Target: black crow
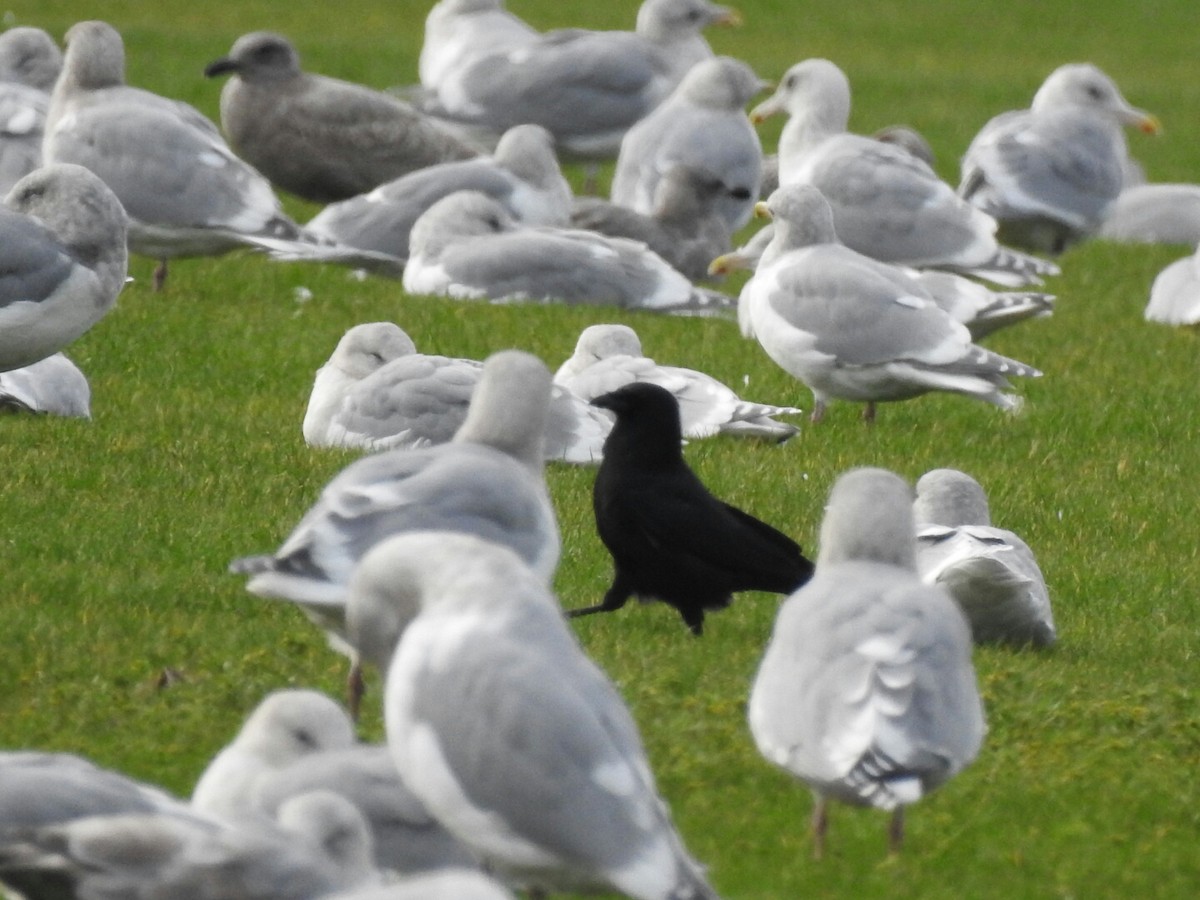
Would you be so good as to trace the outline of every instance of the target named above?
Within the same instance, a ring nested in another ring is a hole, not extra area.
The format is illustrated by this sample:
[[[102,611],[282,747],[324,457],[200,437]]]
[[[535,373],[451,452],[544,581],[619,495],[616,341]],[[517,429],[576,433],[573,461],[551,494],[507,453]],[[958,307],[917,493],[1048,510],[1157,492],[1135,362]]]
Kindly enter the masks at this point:
[[[604,444],[602,460],[594,486],[593,501],[598,533],[614,559],[614,581],[600,604],[569,611],[571,617],[619,609],[635,594],[643,601],[658,599],[676,608],[694,634],[701,635],[705,611],[727,607],[734,591],[755,590],[790,593],[808,580],[814,568],[794,541],[770,526],[714,497],[683,461],[678,403],[669,391],[649,382],[636,382],[594,399],[592,404],[615,412],[617,422]]]

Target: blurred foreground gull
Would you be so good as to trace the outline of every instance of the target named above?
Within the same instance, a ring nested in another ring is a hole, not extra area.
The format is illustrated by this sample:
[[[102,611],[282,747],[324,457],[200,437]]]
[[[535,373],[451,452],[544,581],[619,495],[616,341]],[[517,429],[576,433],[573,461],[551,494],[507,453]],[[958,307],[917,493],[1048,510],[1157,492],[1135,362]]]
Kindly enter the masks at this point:
[[[321,900],[515,900],[514,895],[498,882],[481,872],[452,868],[443,868],[439,870],[398,879],[381,886],[369,887],[330,895]]]
[[[907,399],[934,390],[966,394],[1009,410],[1019,408],[1019,400],[1007,393],[1009,376],[1036,377],[1037,370],[972,344],[969,329],[950,318],[917,283],[900,270],[857,253],[838,242],[829,206],[817,189],[804,184],[781,188],[763,205],[774,219],[775,231],[755,274],[741,290],[738,314],[743,335],[756,338],[770,358],[812,390],[815,400],[812,420],[819,422],[830,399],[866,402],[864,417],[873,421],[876,402]]]
[[[594,31],[576,28],[551,31],[508,51],[485,56],[459,71],[458,76],[438,85],[436,111],[458,121],[500,131],[521,123],[540,123],[554,135],[560,154],[591,159],[615,157],[625,131],[667,97],[691,66],[713,54],[701,33],[709,24],[731,24],[738,20],[729,9],[704,0],[646,0],[638,10],[636,31]]]
[[[489,299],[503,302],[524,301],[616,306],[624,308],[699,314],[717,312],[732,305],[732,298],[697,287],[641,243],[579,230],[526,227],[515,221],[496,200],[474,191],[461,191],[436,202],[414,224],[410,240],[410,256],[404,272],[403,285],[408,293],[441,295],[459,299]]]
[[[246,719],[234,740],[214,757],[196,783],[191,800],[193,809],[228,821],[253,812],[253,790],[257,781],[269,771],[283,767],[310,754],[349,747],[355,742],[353,722],[340,706],[324,694],[313,690],[292,689],[276,691],[267,696]]]
[[[374,451],[432,446],[449,442],[465,420],[472,395],[482,375],[483,364],[479,361],[418,353],[410,337],[398,326],[387,321],[352,326],[343,336],[328,362],[317,373],[302,427],[307,444],[321,447],[356,447]],[[544,457],[574,463],[597,464],[613,419],[557,383],[552,388],[545,433]]]
[[[578,197],[574,201],[569,220],[574,227],[641,242],[693,282],[708,278],[710,261],[731,249],[731,229],[718,212],[718,206],[727,196],[723,182],[711,173],[682,164],[675,164],[670,167],[657,182],[650,211],[644,214],[604,199],[593,197]]]
[[[678,404],[683,438],[705,438],[720,433],[784,441],[799,432],[794,426],[774,420],[773,416],[801,414],[798,408],[766,405],[743,400],[730,388],[705,373],[690,369],[660,365],[643,354],[640,339],[632,328],[617,323],[588,326],[581,332],[574,353],[556,372],[554,380],[585,400],[592,400],[633,382],[643,381],[657,384],[671,392]]]
[[[716,208],[731,232],[748,223],[759,193],[762,170],[762,145],[743,108],[750,100],[768,86],[746,63],[723,55],[697,63],[664,102],[630,128],[621,143],[612,182],[611,197],[614,202],[645,214],[654,212],[658,183],[672,167],[680,164],[710,173],[721,185]]]
[[[779,185],[808,184],[820,189],[833,209],[834,224],[841,242],[860,253],[885,262],[960,271],[1012,286],[1034,283],[1059,271],[1054,264],[1001,247],[996,241],[996,222],[955,195],[954,189],[939,178],[930,166],[898,145],[847,132],[851,99],[848,77],[834,63],[824,59],[808,59],[790,68],[781,81],[774,95],[750,111],[756,123],[780,111],[789,114],[779,142]]]
[[[765,758],[807,783],[817,797],[812,819],[815,856],[823,854],[829,799],[893,811],[888,840],[893,852],[903,844],[903,811],[968,765],[978,754],[986,728],[971,658],[971,636],[963,615],[943,590],[923,584],[917,574],[911,492],[902,479],[882,469],[856,469],[843,474],[833,486],[822,525],[816,571],[811,581],[784,601],[750,694],[748,722],[758,748]]]
[[[1195,325],[1200,323],[1200,247],[1196,252],[1167,266],[1156,277],[1151,288],[1149,301],[1144,312],[1146,320],[1172,325]]]
[[[434,164],[476,156],[481,150],[447,131],[442,125],[401,100],[364,86],[302,71],[298,52],[284,36],[260,30],[237,38],[228,56],[210,62],[203,71],[207,78],[232,73],[220,96],[221,123],[233,149],[278,187],[313,202],[326,203],[356,196],[408,173]]]
[[[536,40],[540,33],[505,8],[505,0],[438,0],[425,18],[424,36],[418,62],[419,81],[424,88],[436,92],[450,81],[476,61],[497,53],[505,53]]]
[[[1092,64],[1067,64],[1056,69],[1036,92],[1030,109],[1007,112],[993,118],[975,135],[964,157],[958,194],[999,221],[1001,239],[1041,252],[1060,253],[1070,245],[1097,232],[1122,191],[1127,150],[1122,126],[1136,126],[1148,134],[1161,130],[1155,117],[1129,104],[1109,77]]]
[[[645,603],[656,599],[674,607],[694,635],[701,636],[706,612],[729,607],[734,592],[752,590],[789,593],[809,578],[813,567],[796,542],[782,532],[712,495],[683,459],[678,403],[667,389],[649,382],[634,382],[593,400],[594,405],[613,411],[618,419],[604,447],[604,457],[593,488],[593,507],[598,535],[612,556],[614,572],[611,585],[598,605],[569,610],[570,617],[620,610],[633,595]]]
[[[301,229],[285,216],[267,180],[230,151],[213,124],[193,107],[125,84],[125,54],[120,33],[101,21],[84,21],[69,28],[64,66],[52,95],[44,146],[45,161],[78,163],[98,175],[119,198],[129,217],[129,250],[159,260],[154,282],[159,289],[165,280],[168,258],[216,254],[247,246],[260,248],[297,245]]]
[[[49,95],[62,64],[62,53],[50,35],[41,29],[30,27],[13,27],[0,34],[0,195],[6,194],[16,182],[41,164],[44,127],[50,99]]]
[[[52,355],[85,333],[112,308],[127,276],[126,217],[119,201],[100,179],[80,166],[59,164],[42,167],[19,180],[0,208],[0,272],[0,371],[24,367]]]
[[[0,372],[0,411],[41,413],[69,417],[90,418],[90,387],[85,376],[74,363],[60,352],[27,366]]]
[[[370,834],[353,804],[330,792],[317,792],[294,798],[280,810],[277,823],[262,821],[233,826],[194,814],[134,813],[96,816],[38,828],[16,829],[0,835],[0,881],[28,900],[92,900],[96,898],[220,898],[224,900],[315,900],[332,892],[378,881],[378,876],[370,862]]]
[[[567,626],[545,580],[510,550],[471,535],[433,531],[392,537],[367,553],[350,584],[350,629],[371,642],[370,658],[386,669],[385,718],[388,744],[401,775],[447,829],[475,851],[490,870],[516,884],[543,890],[613,889],[638,900],[711,900],[717,896],[685,849],[657,790],[634,722],[612,682],[588,658]]]
[[[357,651],[345,641],[345,585],[359,559],[377,542],[400,531],[438,529],[475,534],[512,548],[548,583],[552,580],[560,552],[559,530],[544,478],[543,437],[552,380],[549,372],[537,357],[518,351],[505,351],[488,357],[465,421],[450,443],[417,450],[395,450],[369,456],[348,465],[323,490],[320,497],[274,554],[242,558],[231,563],[231,571],[250,576],[246,589],[257,595],[296,603],[329,637],[332,645],[352,658],[350,707],[356,716],[361,692]]]
[[[1108,240],[1132,243],[1174,243],[1194,246],[1200,243],[1200,185],[1159,183],[1124,187],[1097,233],[1098,237]]]
[[[1056,641],[1056,632],[1046,583],[1031,549],[1017,534],[991,525],[987,497],[977,481],[964,473],[953,469],[933,469],[917,480],[914,514],[917,525],[917,566],[924,582],[941,586],[955,600],[969,622],[975,643],[1000,643],[1018,646],[1049,646]]]
[[[382,869],[406,874],[447,865],[471,867],[475,864],[467,850],[439,826],[400,779],[386,747],[360,744],[355,741],[353,725],[346,711],[324,695],[311,690],[278,690],[267,696],[248,717],[234,740],[216,755],[197,782],[192,799],[193,810],[236,824],[262,817],[273,819],[290,798],[319,790],[331,790],[355,804],[371,831],[375,864]]]
[[[188,805],[158,788],[114,771],[102,768],[84,758],[70,754],[32,751],[7,751],[0,754],[0,836],[12,829],[39,827],[93,816],[129,813],[188,813]]]
[[[496,199],[515,219],[533,225],[566,225],[571,207],[571,191],[559,167],[553,148],[553,138],[539,125],[518,125],[504,133],[491,156],[434,165],[387,183],[366,194],[327,206],[305,226],[310,232],[348,246],[386,253],[398,259],[401,269],[409,254],[410,231],[420,215],[438,200],[460,190],[476,190]]]

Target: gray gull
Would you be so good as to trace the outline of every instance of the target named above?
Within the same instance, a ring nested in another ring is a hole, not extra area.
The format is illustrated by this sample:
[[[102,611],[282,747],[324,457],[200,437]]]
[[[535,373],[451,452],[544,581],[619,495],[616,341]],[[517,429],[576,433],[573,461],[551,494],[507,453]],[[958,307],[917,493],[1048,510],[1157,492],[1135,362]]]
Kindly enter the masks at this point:
[[[1151,135],[1161,130],[1157,118],[1130,105],[1110,78],[1092,64],[1061,65],[1040,86],[1029,109],[1006,112],[991,119],[973,139],[963,158],[959,195],[1000,222],[1002,239],[1037,251],[1059,253],[1072,244],[1097,232],[1110,212],[1123,188],[1127,155],[1123,126],[1134,126]]]
[[[614,685],[583,651],[544,580],[508,549],[464,533],[410,533],[386,540],[365,556],[350,585],[352,627],[371,630],[378,664],[386,665],[385,718],[388,745],[399,770],[433,814],[501,877],[536,890],[611,889],[640,900],[713,900],[717,896],[684,847],[657,789],[635,724]]]
[[[53,164],[37,169],[17,182],[0,207],[0,321],[0,371],[24,367],[52,355],[85,333],[112,308],[127,276],[126,217],[118,198],[101,180],[82,166]]]
[[[836,398],[867,403],[864,418],[873,420],[876,402],[905,399],[936,390],[962,393],[1010,410],[1020,407],[1019,399],[1007,393],[1010,377],[1037,377],[1037,370],[972,344],[969,330],[942,310],[925,290],[901,270],[859,254],[839,242],[833,223],[832,211],[818,189],[808,184],[781,188],[763,205],[775,221],[774,235],[753,277],[744,285],[739,300],[738,319],[744,336],[755,337],[774,362],[812,389],[815,401],[812,419],[819,422],[829,400]]]
[[[904,810],[955,775],[976,758],[986,730],[971,654],[972,644],[967,622],[944,590],[923,584],[917,574],[911,492],[900,477],[881,469],[854,469],[840,476],[832,489],[821,529],[820,549],[813,578],[784,601],[750,693],[748,719],[755,742],[764,757],[806,783],[817,797],[812,818],[815,856],[823,854],[829,800],[892,811],[888,842],[893,853],[902,846]]]
[[[76,365],[62,353],[57,353],[24,367],[0,372],[0,411],[29,412],[68,417],[91,418],[90,404],[91,390],[86,378]]]
[[[974,642],[1043,647],[1052,645],[1057,638],[1047,585],[1032,550],[1016,533],[992,526],[986,494],[975,479],[955,469],[933,469],[917,480],[914,514],[917,525],[917,567],[925,583],[940,585],[953,598],[969,621]]]

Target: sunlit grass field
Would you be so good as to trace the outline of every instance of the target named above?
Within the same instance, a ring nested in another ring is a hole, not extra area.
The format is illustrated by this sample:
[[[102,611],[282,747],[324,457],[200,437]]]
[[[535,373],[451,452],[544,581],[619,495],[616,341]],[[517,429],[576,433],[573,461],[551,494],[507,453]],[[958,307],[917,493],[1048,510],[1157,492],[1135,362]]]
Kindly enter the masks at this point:
[[[991,729],[977,763],[909,814],[909,842],[899,859],[886,859],[884,814],[835,808],[826,860],[810,859],[807,791],[758,757],[745,724],[745,699],[779,601],[774,596],[745,594],[694,640],[668,607],[636,607],[571,623],[587,648],[617,682],[638,719],[662,788],[688,844],[727,898],[1192,897],[1200,893],[1200,580],[1196,520],[1200,472],[1199,335],[1145,323],[1141,315],[1154,274],[1188,250],[1092,244],[1063,256],[1056,315],[994,336],[988,346],[1044,369],[1046,377],[1017,386],[1028,402],[1016,418],[962,397],[935,396],[883,407],[873,428],[844,403],[783,447],[722,438],[691,443],[686,458],[717,494],[777,525],[814,552],[821,511],[832,480],[851,465],[883,465],[911,479],[938,465],[965,469],[985,484],[997,523],[1020,532],[1037,551],[1052,591],[1061,644],[1049,654],[982,649],[975,656]],[[339,694],[345,667],[297,611],[251,598],[225,569],[232,556],[275,548],[331,476],[356,455],[307,449],[299,429],[313,374],[351,324],[386,319],[402,324],[423,351],[480,358],[505,347],[529,349],[557,368],[586,324],[619,320],[637,329],[648,356],[712,373],[753,399],[811,407],[811,397],[728,321],[672,318],[600,308],[499,307],[406,296],[397,282],[354,279],[344,270],[234,256],[175,262],[164,294],[150,291],[151,261],[136,258],[118,308],[68,351],[93,383],[93,422],[0,417],[0,622],[0,747],[69,750],[183,794],[264,693],[285,686],[315,686]],[[1131,102],[1159,114],[1166,131],[1159,139],[1129,136],[1152,181],[1200,181],[1199,9],[1187,2],[989,2],[958,6],[935,2],[746,0],[743,28],[709,35],[716,51],[742,57],[769,79],[806,56],[825,55],[846,69],[856,93],[852,127],[864,131],[903,121],[926,134],[949,181],[971,136],[993,114],[1026,102],[1058,63],[1088,59],[1110,72]],[[283,3],[75,2],[22,0],[7,5],[6,23],[41,25],[59,37],[74,20],[103,16],[126,35],[130,82],[193,103],[215,118],[220,87],[199,74],[243,32],[269,27],[293,38],[308,69],[384,87],[414,82],[426,2]],[[552,465],[547,472],[564,539],[557,589],[565,607],[594,603],[608,585],[609,561],[594,532],[589,501],[593,471]],[[630,27],[637,4],[510,0],[509,7],[537,26]],[[363,736],[380,738],[378,681],[367,701]],[[288,209],[302,220],[316,209],[289,198]],[[762,132],[770,150],[779,131],[775,123]]]

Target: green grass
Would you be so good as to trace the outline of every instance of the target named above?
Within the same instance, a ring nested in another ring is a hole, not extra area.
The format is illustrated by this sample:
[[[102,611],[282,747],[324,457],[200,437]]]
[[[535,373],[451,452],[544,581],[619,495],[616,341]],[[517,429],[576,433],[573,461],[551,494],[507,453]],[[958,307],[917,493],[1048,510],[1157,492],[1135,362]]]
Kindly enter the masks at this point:
[[[910,842],[899,860],[885,861],[883,814],[836,808],[827,860],[812,862],[806,832],[808,792],[757,757],[745,724],[745,698],[778,604],[773,596],[744,595],[693,641],[669,608],[631,608],[571,625],[627,696],[686,841],[728,898],[857,897],[1193,897],[1200,885],[1198,766],[1200,762],[1200,571],[1195,533],[1200,407],[1196,402],[1197,333],[1146,324],[1140,316],[1153,275],[1184,250],[1091,244],[1064,256],[1057,315],[995,336],[989,346],[1043,368],[1045,378],[1020,384],[1027,408],[1015,419],[961,397],[928,397],[883,408],[873,429],[847,404],[782,448],[722,439],[691,443],[686,457],[714,491],[785,529],[812,550],[828,487],[847,466],[882,465],[913,479],[935,465],[966,469],[989,489],[994,516],[1037,549],[1053,594],[1061,646],[1045,655],[981,649],[975,656],[991,729],[977,763],[910,813]],[[621,320],[637,328],[649,355],[711,372],[755,399],[810,405],[810,396],[727,323],[593,309],[494,307],[409,297],[392,281],[354,281],[341,269],[272,264],[252,255],[176,262],[165,294],[149,291],[151,262],[137,258],[118,308],[69,351],[93,381],[95,421],[0,418],[0,606],[5,650],[0,665],[0,746],[70,750],[182,793],[266,691],[293,684],[339,692],[344,666],[296,611],[252,599],[224,568],[231,557],[276,546],[327,480],[355,455],[308,450],[298,430],[313,373],[349,325],[388,318],[407,328],[423,351],[478,357],[516,345],[558,365],[585,324]],[[990,1],[960,8],[933,2],[747,0],[744,28],[711,36],[717,50],[746,58],[767,78],[807,55],[826,55],[845,67],[857,92],[853,126],[864,131],[902,120],[926,132],[949,179],[972,134],[993,113],[1023,103],[1058,62],[1091,59],[1111,72],[1132,102],[1161,115],[1164,138],[1130,140],[1154,180],[1196,180],[1200,82],[1195,77],[1196,10],[1186,2],[1089,4]],[[110,2],[101,9],[72,0],[9,3],[16,21],[62,33],[73,20],[102,13],[127,35],[131,82],[191,101],[215,117],[219,87],[198,74],[242,32],[270,26],[294,38],[310,68],[382,86],[412,81],[427,2],[326,4]],[[565,607],[592,602],[606,589],[610,566],[590,520],[591,471],[552,466],[548,474],[565,541],[557,588]],[[542,27],[572,23],[617,27],[630,22],[635,3],[579,4],[510,0],[512,9]],[[363,731],[379,738],[377,682]],[[160,688],[164,669],[183,678]],[[288,200],[301,219],[313,208]]]

